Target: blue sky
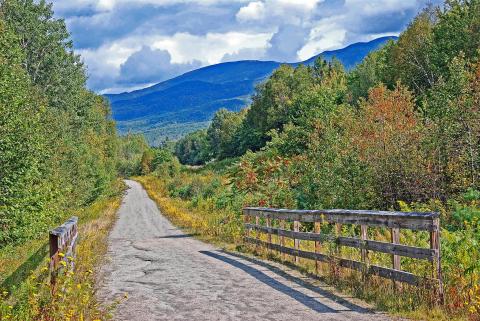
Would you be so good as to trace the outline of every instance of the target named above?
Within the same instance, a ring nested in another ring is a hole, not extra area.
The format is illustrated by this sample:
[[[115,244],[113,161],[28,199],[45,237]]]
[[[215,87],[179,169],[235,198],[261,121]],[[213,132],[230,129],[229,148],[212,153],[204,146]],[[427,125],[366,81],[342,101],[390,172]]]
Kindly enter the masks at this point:
[[[439,0],[253,0],[53,0],[56,17],[64,18],[73,38],[76,52],[82,55],[89,74],[88,86],[99,93],[119,92],[141,88],[168,79],[185,72],[203,66],[228,61],[247,59],[272,60],[293,62],[307,59],[325,50],[338,49],[355,42],[366,41],[386,35],[398,35],[418,12],[428,4]]]

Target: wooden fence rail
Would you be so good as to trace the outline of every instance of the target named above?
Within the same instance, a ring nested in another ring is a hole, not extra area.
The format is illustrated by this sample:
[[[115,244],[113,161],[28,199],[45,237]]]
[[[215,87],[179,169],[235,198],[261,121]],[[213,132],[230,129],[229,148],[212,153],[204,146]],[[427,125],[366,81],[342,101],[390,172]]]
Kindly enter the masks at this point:
[[[75,257],[75,248],[78,236],[78,217],[72,217],[66,222],[62,225],[52,230],[49,235],[50,257],[50,264],[51,282],[54,286],[56,278],[59,264],[61,260],[68,262],[68,257]],[[60,255],[61,252],[64,255]]]
[[[320,261],[360,271],[364,277],[375,275],[393,280],[395,284],[402,282],[414,285],[420,285],[435,286],[438,301],[443,303],[443,287],[440,260],[440,237],[439,214],[435,212],[420,213],[414,212],[375,211],[355,210],[298,210],[249,207],[243,209],[246,234],[244,239],[257,247],[261,246],[281,253],[283,258],[285,254],[293,256],[297,264],[299,257],[314,260],[317,271]],[[400,256],[430,261],[432,266],[431,277],[423,277],[401,270]],[[428,231],[430,235],[430,248],[424,248],[400,244],[400,237],[401,229],[417,231]],[[392,258],[392,268],[369,264],[369,251],[390,254]],[[368,239],[368,227],[381,228],[387,228],[391,230],[391,242],[383,242]],[[342,237],[341,232],[342,224],[360,225],[360,237]],[[341,257],[341,247],[349,247],[359,249],[361,254],[361,262]],[[320,253],[320,243],[331,242],[335,245],[334,254]],[[300,240],[315,242],[314,252],[300,250]],[[298,229],[302,223],[314,223],[313,232],[302,232]],[[321,233],[321,224],[334,224],[334,233]],[[294,248],[285,247],[285,238],[293,239]],[[293,222],[293,230],[285,230],[286,222]],[[272,242],[272,235],[277,235],[278,245]],[[261,240],[261,233],[268,235],[265,241]],[[255,231],[255,237],[250,237],[250,231]],[[255,225],[251,222],[255,217]],[[266,222],[266,226],[262,225],[262,221]],[[275,227],[274,221],[278,222]]]

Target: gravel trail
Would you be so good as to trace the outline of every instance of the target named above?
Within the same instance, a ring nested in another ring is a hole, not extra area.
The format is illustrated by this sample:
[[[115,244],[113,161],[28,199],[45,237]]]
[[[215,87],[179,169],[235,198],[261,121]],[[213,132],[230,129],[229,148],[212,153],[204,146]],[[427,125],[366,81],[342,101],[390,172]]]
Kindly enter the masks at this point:
[[[99,288],[99,297],[108,303],[128,292],[128,298],[117,307],[114,319],[127,321],[174,320],[273,320],[277,321],[340,320],[390,320],[386,315],[372,312],[359,301],[340,295],[327,286],[317,281],[311,281],[296,272],[275,263],[260,260],[239,254],[226,252],[197,240],[173,226],[159,211],[140,184],[134,181],[126,181],[129,188],[119,212],[119,217],[109,237],[108,261],[102,269],[102,277]]]

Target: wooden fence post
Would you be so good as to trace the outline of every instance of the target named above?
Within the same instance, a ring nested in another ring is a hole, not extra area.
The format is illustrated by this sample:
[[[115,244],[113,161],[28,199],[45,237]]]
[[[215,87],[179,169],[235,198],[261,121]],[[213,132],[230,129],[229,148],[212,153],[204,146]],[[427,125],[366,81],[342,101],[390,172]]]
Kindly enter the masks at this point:
[[[49,242],[50,264],[50,282],[53,290],[55,286],[57,273],[57,267],[59,260],[58,251],[59,253],[58,240],[58,235],[50,233],[49,236]]]
[[[320,234],[321,227],[321,223],[319,222],[315,222],[314,225],[314,232],[318,234]],[[315,246],[315,252],[316,254],[320,253],[320,241],[316,241],[314,242]],[[315,270],[317,275],[319,274],[320,266],[320,262],[317,260],[315,260]]]
[[[268,244],[272,245],[272,235],[269,229],[267,236],[267,240]],[[268,217],[266,219],[266,227],[269,228],[271,227],[271,219],[272,218]],[[269,247],[267,251],[271,254],[272,252],[271,247]]]
[[[432,228],[430,232],[430,248],[435,251],[434,258],[432,262],[432,278],[438,280],[438,283],[436,285],[437,303],[444,304],[443,280],[441,271],[440,248],[440,230],[439,226],[440,226],[439,218],[433,218],[433,224]]]
[[[50,278],[52,294],[55,290],[55,285],[58,272],[58,264],[61,259],[58,253],[63,252],[63,260],[69,260],[69,256],[74,257],[78,233],[78,217],[72,217],[62,225],[50,231],[49,236],[50,269],[51,278]],[[74,261],[67,261],[73,269]]]
[[[261,225],[259,224],[260,220],[259,216],[256,216],[255,218],[255,222],[257,226]],[[259,240],[260,240],[260,232],[257,228],[256,235],[256,239]],[[257,242],[255,247],[255,251],[259,252],[258,251],[259,245],[258,245],[259,243]]]
[[[362,271],[362,277],[363,281],[365,281],[367,277],[368,271],[368,266],[369,262],[368,257],[368,251],[366,248],[362,248],[361,251],[361,260],[364,265],[364,267]],[[364,245],[365,245],[368,238],[368,229],[367,225],[362,225],[360,226],[361,230],[361,240],[364,241]]]
[[[392,228],[391,231],[391,242],[394,244],[399,244],[400,242],[400,229],[398,228]],[[392,261],[393,269],[396,270],[400,270],[401,268],[400,256],[394,254],[393,256],[392,254]],[[393,284],[396,289],[400,287],[400,283],[394,280],[393,279]]]
[[[243,216],[244,224],[245,227],[245,224],[249,224],[250,220],[250,216],[249,216],[248,212],[244,211],[244,218]],[[250,236],[250,228],[246,227],[244,232],[244,236],[245,238],[249,238]]]
[[[298,239],[294,239],[294,248],[297,250],[299,250],[300,246],[300,240]],[[300,224],[299,221],[294,221],[294,230],[295,232],[299,232],[299,228]],[[295,263],[298,264],[299,262],[299,257],[297,256],[295,256]]]
[[[285,238],[282,234],[282,236],[280,236],[280,245],[283,247],[285,247]],[[280,227],[283,231],[285,228],[285,220],[281,219],[280,222]],[[284,260],[285,262],[286,256],[286,255],[283,251],[281,255],[282,260]]]

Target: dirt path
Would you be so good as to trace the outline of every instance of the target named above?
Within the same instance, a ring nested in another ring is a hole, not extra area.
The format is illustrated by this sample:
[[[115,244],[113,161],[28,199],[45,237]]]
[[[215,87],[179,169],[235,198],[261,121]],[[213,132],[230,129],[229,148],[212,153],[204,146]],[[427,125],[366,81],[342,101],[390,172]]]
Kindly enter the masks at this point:
[[[314,320],[387,320],[385,315],[372,313],[361,304],[351,299],[333,293],[329,287],[319,283],[313,285],[300,275],[277,264],[223,251],[195,239],[176,228],[164,217],[139,183],[132,181],[126,181],[130,188],[119,211],[119,218],[109,238],[109,262],[103,269],[103,280],[99,291],[100,297],[108,301],[127,292],[129,297],[117,308],[115,320],[143,321],[158,320],[273,320],[277,321]]]

